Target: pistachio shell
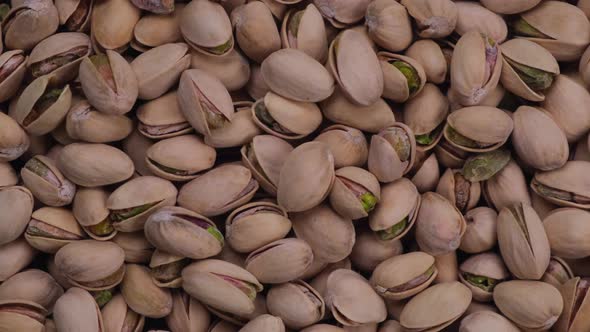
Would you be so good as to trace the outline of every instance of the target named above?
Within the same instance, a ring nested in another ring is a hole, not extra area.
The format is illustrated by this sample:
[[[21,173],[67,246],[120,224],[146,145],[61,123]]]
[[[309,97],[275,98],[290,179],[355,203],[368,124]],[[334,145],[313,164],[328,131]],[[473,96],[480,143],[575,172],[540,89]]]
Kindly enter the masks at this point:
[[[30,269],[25,271],[18,273],[7,279],[0,286],[0,301],[29,301],[37,304],[47,309],[48,313],[52,311],[54,305],[58,298],[62,296],[64,291],[51,275],[44,271],[36,269]]]
[[[493,312],[485,311],[472,313],[462,319],[459,332],[492,332],[497,331],[516,332],[520,331],[520,329],[503,316]]]
[[[417,139],[417,148],[423,151],[427,151],[433,148],[438,142],[443,134],[442,128],[449,110],[449,102],[434,84],[428,83],[424,87],[421,92],[417,93],[415,97],[408,101],[404,106],[403,121],[413,132]]]
[[[83,239],[85,237],[83,231],[70,211],[64,208],[48,207],[43,207],[34,211],[25,234],[25,238],[31,246],[41,251],[48,253],[55,253],[62,247],[71,242]]]
[[[55,33],[58,28],[59,20],[57,8],[49,1],[39,1],[37,2],[14,2],[10,11],[3,18],[2,25],[4,44],[7,49],[15,49],[30,50],[41,41]]]
[[[108,331],[122,331],[126,329],[131,332],[138,332],[143,329],[145,321],[145,317],[137,314],[130,309],[121,294],[117,294],[102,308],[101,313],[103,318],[105,330]]]
[[[553,211],[542,221],[548,238],[552,254],[563,258],[574,259],[588,257],[590,248],[584,240],[588,231],[587,222],[590,217],[590,213],[584,210],[573,208],[561,208]]]
[[[69,205],[72,201],[76,192],[76,186],[64,177],[55,165],[54,161],[44,156],[35,156],[29,160],[21,170],[21,176],[26,187],[30,189],[33,195],[43,203],[50,206],[60,206]]]
[[[99,307],[92,296],[87,291],[76,287],[71,288],[56,302],[53,316],[57,330],[82,330],[90,332],[99,332],[103,331],[103,322]]]
[[[5,71],[10,71],[6,77],[0,81],[0,101],[5,102],[14,96],[18,90],[25,76],[27,59],[22,50],[11,50],[0,54],[0,70]]]
[[[274,286],[269,291],[267,297],[267,304],[270,313],[282,319],[287,327],[294,329],[299,329],[317,322],[322,319],[325,313],[325,306],[324,301],[321,295],[307,283],[303,281],[296,281]]]
[[[439,84],[443,83],[447,78],[447,62],[441,46],[432,40],[428,39],[423,39],[415,42],[406,50],[405,54],[409,57],[420,63],[424,70],[428,82]]]
[[[129,43],[133,38],[133,30],[137,22],[140,18],[141,11],[129,1],[121,0],[109,0],[107,1],[99,1],[94,5],[91,22],[91,28],[93,43],[100,49],[120,51],[126,49]]]
[[[25,230],[30,219],[33,209],[34,199],[32,194],[27,188],[18,186],[12,186],[10,187],[0,188],[0,207],[2,211],[5,211],[0,218],[1,236],[0,241],[0,245],[8,244],[21,236]]]
[[[528,191],[525,177],[522,170],[515,161],[510,160],[507,165],[503,168],[490,179],[483,183],[482,192],[489,205],[498,211],[505,207],[507,207],[520,202],[531,205],[531,199]]]
[[[191,52],[191,68],[196,69],[201,69],[210,73],[219,79],[229,91],[236,91],[244,87],[250,78],[251,74],[251,69],[248,59],[238,51],[234,49],[225,56],[220,57],[209,55],[199,52]]]
[[[590,205],[586,198],[590,196],[588,182],[590,178],[586,176],[590,163],[583,161],[571,161],[566,163],[563,167],[550,171],[536,173],[531,184],[532,190],[546,200],[560,206],[568,206],[588,209]]]
[[[455,28],[458,14],[457,9],[454,2],[449,0],[430,1],[426,0],[402,0],[401,4],[406,7],[409,13],[416,21],[419,31],[419,36],[423,38],[442,38],[451,34]]]
[[[234,46],[234,40],[231,23],[229,18],[222,6],[217,3],[209,1],[199,0],[200,1],[191,2],[185,7],[180,18],[180,28],[182,35],[189,45],[191,45],[197,51],[212,55],[222,56],[230,52]]]
[[[368,170],[375,175],[380,182],[390,182],[394,181],[410,171],[415,160],[416,150],[416,144],[415,137],[411,129],[403,123],[396,122],[395,124],[388,128],[382,130],[376,135],[372,135],[368,159]]]
[[[235,30],[235,37],[240,48],[250,59],[260,63],[272,53],[281,48],[281,42],[279,32],[275,23],[274,18],[269,8],[263,2],[251,2],[234,9],[231,13],[231,17],[232,25]]]
[[[472,30],[485,34],[491,37],[499,43],[503,42],[507,38],[508,32],[508,27],[502,16],[499,15],[486,8],[479,3],[467,1],[458,1],[455,3],[458,13],[455,31],[461,36]]]
[[[421,197],[412,182],[405,178],[401,178],[383,186],[381,190],[381,199],[374,212],[369,217],[369,223],[371,230],[385,236],[389,240],[396,240],[401,238],[407,234],[413,226],[416,220],[421,201]],[[392,229],[396,229],[394,233],[390,234]],[[405,226],[400,227],[400,223]]]
[[[125,276],[121,284],[121,292],[126,302],[132,310],[141,315],[152,318],[162,318],[168,315],[172,309],[172,297],[169,290],[165,288],[161,288],[155,285],[152,280],[148,269],[144,266],[132,264],[127,264]]]
[[[412,41],[412,29],[411,22],[405,7],[396,1],[388,0],[375,0],[368,5],[365,17],[368,30],[368,34],[375,43],[384,48],[390,51],[395,52],[401,51],[409,46]]]
[[[211,134],[205,137],[205,142],[206,144],[215,148],[238,147],[253,141],[254,137],[263,133],[261,129],[256,125],[251,115],[251,110],[252,102],[236,102],[234,105],[236,111],[230,123],[210,133]]]
[[[115,236],[117,232],[112,226],[109,216],[109,211],[106,205],[109,194],[108,192],[101,188],[82,188],[77,191],[73,204],[73,213],[76,219],[83,228],[86,233],[91,237],[97,240],[108,240]]]
[[[180,3],[175,3],[175,8],[173,13],[169,15],[148,14],[140,18],[134,28],[134,38],[131,42],[132,47],[141,51],[145,51],[151,48],[165,44],[180,41],[182,37],[180,31],[180,18],[185,5]]]
[[[398,102],[404,102],[418,94],[423,88],[426,82],[426,75],[420,63],[406,56],[385,52],[379,52],[378,54],[384,79],[384,84],[383,97]]]
[[[107,143],[121,140],[128,136],[133,131],[133,123],[130,119],[123,115],[119,115],[105,114],[91,107],[89,103],[85,101],[81,101],[73,105],[70,109],[66,118],[66,130],[71,138],[93,143]]]
[[[257,135],[252,140],[250,144],[241,148],[242,161],[250,170],[263,189],[272,195],[276,195],[278,181],[279,183],[280,172],[284,164],[287,157],[293,149],[291,145],[280,138],[270,135]]]
[[[282,22],[280,34],[283,48],[295,48],[301,50],[323,64],[328,54],[328,44],[326,31],[323,19],[320,12],[315,5],[309,4],[302,10],[293,9],[287,12]]]
[[[260,248],[251,253],[246,260],[246,264],[245,268],[261,282],[275,284],[282,283],[298,279],[312,263],[314,256],[311,248],[304,240],[292,238],[287,238],[276,241]]]
[[[493,209],[486,207],[477,207],[477,208],[467,211],[465,218],[467,226],[465,233],[461,241],[460,249],[465,252],[470,253],[478,253],[492,249],[497,244],[497,237],[496,226],[497,214]]]
[[[324,131],[313,140],[325,143],[329,148],[334,158],[335,167],[338,168],[350,166],[362,167],[366,162],[368,157],[368,145],[365,136],[360,130],[350,127],[342,125],[333,125],[323,130]]]

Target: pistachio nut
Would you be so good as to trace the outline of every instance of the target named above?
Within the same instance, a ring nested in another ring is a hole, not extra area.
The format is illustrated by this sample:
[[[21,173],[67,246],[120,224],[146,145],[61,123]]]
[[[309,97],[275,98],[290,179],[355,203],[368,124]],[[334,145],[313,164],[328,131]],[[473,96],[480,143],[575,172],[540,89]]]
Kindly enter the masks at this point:
[[[335,180],[334,159],[326,144],[319,142],[309,142],[301,145],[289,153],[280,172],[277,193],[278,204],[285,208],[286,212],[302,212],[318,205],[328,196]],[[310,186],[306,183],[314,184]],[[305,183],[301,180],[305,179]]]
[[[483,183],[482,192],[485,199],[489,206],[499,211],[504,208],[520,202],[531,205],[531,198],[527,188],[526,180],[523,172],[519,165],[514,160],[510,160],[506,165],[491,178],[484,182]]]
[[[231,98],[228,91],[220,80],[208,72],[198,69],[191,69],[183,72],[181,76],[178,91],[178,102],[181,110],[185,117],[195,130],[204,135],[208,136],[214,131],[228,125],[232,121],[234,114],[234,109]]]
[[[130,232],[142,230],[149,216],[155,212],[161,207],[166,206],[172,206],[176,203],[177,191],[176,187],[170,182],[161,178],[150,176],[141,176],[128,181],[115,190],[108,198],[106,207],[110,210],[110,217],[113,227],[119,231],[124,232]]]
[[[67,114],[71,104],[72,98],[72,93],[68,85],[61,87],[53,87],[49,84],[51,76],[43,76],[36,79],[24,89],[22,93],[18,98],[14,107],[9,111],[9,115],[15,119],[28,133],[39,136],[46,134],[55,129],[60,124]]]
[[[168,315],[172,309],[172,297],[168,289],[159,287],[153,282],[148,268],[140,265],[132,264],[127,264],[125,270],[125,275],[120,287],[123,297],[130,308],[135,312],[140,315],[151,318],[162,318]]]
[[[328,52],[328,47],[327,34],[322,15],[316,6],[312,4],[308,4],[305,8],[299,9],[293,9],[287,12],[282,22],[280,33],[283,48],[293,48],[301,50],[315,59],[322,63],[326,60]]]
[[[58,299],[54,307],[53,318],[58,331],[81,330],[91,332],[100,332],[104,329],[102,316],[99,308],[92,295],[85,290],[77,287],[72,287],[65,292],[65,294]]]
[[[448,65],[441,46],[432,40],[428,39],[421,40],[418,40],[411,44],[405,53],[407,57],[413,59],[421,65],[424,70],[427,81],[436,84],[442,84],[447,78]]]
[[[281,39],[273,15],[268,6],[263,3],[258,1],[254,1],[235,8],[231,13],[230,17],[235,33],[235,38],[240,48],[245,54],[249,58],[256,62],[261,63],[264,59],[277,50],[281,49]]]
[[[45,318],[48,314],[47,310],[40,305],[30,301],[8,300],[0,301],[0,328],[5,331],[20,331],[45,332],[44,324],[45,322]]]
[[[253,275],[241,267],[225,261],[213,259],[205,259],[191,264],[182,270],[183,289],[194,298],[204,304],[221,312],[229,314],[245,316],[255,311],[254,301],[258,292],[262,291],[263,287]]]
[[[391,100],[395,102],[404,102],[420,93],[426,82],[426,75],[420,63],[413,59],[406,56],[385,52],[379,52],[378,54],[384,81],[383,97]]]
[[[575,60],[580,57],[590,42],[590,22],[582,10],[571,4],[558,1],[551,1],[547,2],[543,2],[534,8],[519,15],[512,24],[511,28],[513,33],[516,37],[524,38],[534,42],[547,49],[559,61],[570,61]],[[560,22],[553,24],[551,22]]]
[[[25,301],[35,303],[46,309],[50,314],[53,309],[53,307],[58,298],[62,296],[64,291],[51,275],[44,271],[36,269],[30,269],[25,271],[18,273],[7,279],[0,285],[0,301]]]
[[[368,34],[372,40],[380,46],[390,51],[395,52],[401,51],[407,48],[411,43],[413,38],[411,23],[406,8],[397,1],[387,0],[375,0],[368,5],[365,17],[365,23],[368,30]]]
[[[106,143],[118,141],[127,137],[133,130],[133,122],[127,117],[123,115],[109,114],[105,114],[92,107],[85,99],[73,104],[66,117],[66,130],[69,137],[75,140],[81,140],[92,143]]]
[[[466,178],[461,172],[460,170],[455,170],[448,168],[440,179],[436,189],[436,192],[446,198],[458,208],[463,213],[465,213],[476,206],[479,201],[481,193],[481,187],[480,183]]]
[[[438,160],[436,154],[417,150],[416,159],[412,169],[409,174],[409,177],[421,194],[428,191],[434,191],[440,179],[440,173]]]
[[[364,131],[372,133],[376,133],[395,124],[395,116],[389,105],[382,99],[378,99],[373,105],[366,107],[357,105],[348,100],[340,89],[337,88],[331,96],[320,104],[324,116],[331,121],[340,124],[352,127]]]
[[[362,0],[358,1],[352,0],[339,0],[335,1],[315,0],[313,2],[323,16],[335,27],[340,29],[353,24],[361,20],[364,16],[368,6],[371,2],[371,0]]]
[[[558,288],[560,290],[564,305],[563,308],[563,312],[554,326],[554,330],[558,332],[577,331],[581,331],[590,328],[590,323],[587,318],[585,313],[588,309],[587,292],[590,285],[589,279],[576,277],[569,280]]]
[[[259,293],[254,300],[254,310],[252,313],[245,315],[235,315],[230,313],[224,312],[209,306],[207,306],[208,310],[213,314],[217,316],[221,319],[226,321],[230,323],[238,326],[242,326],[246,324],[250,321],[261,315],[267,314],[268,312],[266,305],[265,295]]]
[[[125,331],[134,332],[142,331],[145,323],[145,317],[138,314],[129,308],[125,300],[121,294],[117,294],[102,308],[101,313],[103,320],[105,331],[121,332]]]
[[[329,148],[334,158],[335,167],[338,168],[353,166],[361,167],[366,163],[368,156],[368,146],[367,141],[363,133],[358,129],[343,125],[333,125],[324,129],[314,140],[325,143]]]
[[[443,38],[451,34],[455,28],[457,22],[458,12],[454,2],[450,0],[429,1],[427,0],[402,0],[401,4],[406,7],[410,15],[416,22],[418,30],[418,35],[422,38]]]
[[[28,150],[22,155],[22,160],[27,160],[37,155],[45,155],[49,158],[50,150],[55,146],[54,142],[50,142],[46,136],[37,136],[29,134],[28,136],[30,141],[30,145]]]
[[[88,143],[74,143],[65,146],[59,155],[57,162],[57,166],[66,178],[78,185],[88,187],[93,187],[117,183],[125,180],[132,176],[134,170],[134,166],[130,158],[122,151],[109,145]]]
[[[67,31],[78,32],[86,31],[89,27],[95,0],[56,0],[54,3],[58,11],[60,25],[65,26]]]
[[[41,251],[48,253],[55,253],[62,247],[71,242],[82,240],[85,236],[83,231],[70,211],[64,208],[50,207],[43,207],[33,212],[30,220],[25,232],[25,238],[31,246]]]
[[[249,253],[270,243],[282,239],[290,232],[292,224],[286,212],[282,207],[270,202],[259,201],[247,204],[233,211],[226,219],[225,228],[226,240],[231,247],[238,252],[243,253]]]
[[[138,128],[140,133],[145,136],[152,139],[163,139],[182,135],[191,132],[193,129],[188,122],[180,110],[177,97],[177,93],[173,91],[144,104],[137,109],[137,115],[139,122]]]
[[[504,315],[514,323],[523,329],[531,331],[539,331],[551,329],[558,319],[563,309],[564,305],[561,294],[554,286],[543,282],[535,281],[514,280],[501,283],[495,287],[493,295],[494,301],[497,306]]]
[[[142,16],[136,24],[133,33],[133,39],[130,43],[131,47],[137,51],[144,52],[152,48],[169,43],[177,42],[182,40],[182,36],[180,30],[180,18],[185,5],[182,3],[174,3],[174,11],[168,15],[153,14],[153,13]]]
[[[496,41],[489,36],[475,31],[470,31],[461,37],[457,43],[454,50],[451,65],[450,79],[451,81],[451,89],[455,92],[455,96],[458,103],[467,106],[480,105],[484,99],[496,88],[500,78],[502,67],[503,56],[497,41]]]
[[[342,269],[351,270],[352,268],[351,262],[348,258],[341,261],[335,263],[327,264],[319,264],[320,266],[319,271],[315,275],[309,282],[312,287],[321,294],[325,301],[326,300],[327,292],[327,281],[331,273],[337,270]],[[318,265],[317,263],[312,265]]]
[[[380,201],[380,187],[377,178],[369,172],[359,167],[350,166],[339,169],[335,172],[336,177],[329,198],[332,206],[341,216],[352,219],[366,218]]]
[[[590,52],[588,47],[580,59],[578,70],[582,80],[585,84],[587,87],[590,83]]]
[[[416,142],[414,134],[410,128],[403,123],[397,122],[394,125],[382,130],[376,135],[372,136],[369,150],[368,161],[368,170],[375,175],[380,182],[391,182],[402,177],[405,174],[409,172],[413,165],[416,153]]]
[[[277,195],[277,185],[279,181],[280,173],[287,157],[293,149],[291,145],[282,139],[278,137],[270,135],[256,135],[249,144],[243,146],[241,150],[242,160],[243,164],[249,168],[255,179],[259,182],[261,187],[271,195]]]
[[[251,67],[251,72],[249,80],[246,86],[246,90],[248,94],[252,99],[257,100],[263,98],[266,93],[271,90],[266,83],[262,75],[261,66],[253,62],[250,67]]]
[[[501,171],[510,161],[510,151],[503,149],[494,150],[485,152],[471,156],[465,162],[461,171],[466,180],[473,182],[489,180],[494,177],[494,175]]]
[[[289,140],[300,139],[310,134],[318,128],[322,121],[322,114],[319,108],[315,103],[294,101],[285,98],[272,92],[268,92],[264,97],[256,102],[252,106],[252,117],[254,121],[263,131],[281,138]]]
[[[7,49],[13,49],[30,50],[42,40],[54,34],[58,30],[59,22],[58,11],[52,1],[46,0],[38,1],[25,1],[13,2],[11,10],[4,16],[1,22],[4,44]]]
[[[175,5],[174,1],[166,0],[159,0],[155,1],[149,0],[132,0],[131,2],[140,9],[156,14],[169,14],[175,11]]]
[[[46,319],[45,322],[44,329],[45,327],[45,332],[57,332],[57,327],[55,326],[55,322],[51,319]]]
[[[384,301],[373,288],[366,279],[356,272],[346,269],[337,269],[329,274],[327,279],[325,299],[327,308],[329,308],[337,321],[344,326],[357,326],[372,323],[379,323],[385,320],[387,316],[387,312]]]
[[[541,221],[536,213],[531,206],[525,203],[518,203],[508,207],[504,207],[498,215],[497,224],[498,244],[504,261],[511,273],[520,279],[528,279],[537,280],[541,278],[546,270],[550,259],[550,244],[545,230]]]
[[[79,70],[79,76],[82,89],[90,104],[103,113],[117,115],[125,114],[131,110],[138,96],[138,82],[136,76],[128,62],[121,55],[114,51],[107,49],[105,54],[97,54],[89,57],[82,60]]]
[[[96,303],[98,304],[99,308],[103,307],[111,301],[114,295],[115,289],[111,288],[112,289],[108,289],[100,291],[93,291],[89,293],[94,297]]]
[[[186,331],[189,332],[204,332],[208,330],[211,320],[211,316],[206,307],[183,291],[177,290],[173,290],[172,293],[173,304],[171,313],[166,318],[166,322],[171,331],[176,332]]]
[[[588,231],[587,222],[590,217],[590,212],[575,208],[561,208],[553,211],[542,221],[548,238],[552,253],[560,258],[573,259],[583,258],[590,255],[590,248],[584,240]]]
[[[5,162],[15,160],[25,153],[30,148],[30,140],[26,133],[15,120],[4,113],[0,111],[0,161]]]
[[[0,209],[5,212],[0,215],[0,228],[1,230],[0,245],[7,244],[19,238],[24,232],[31,217],[33,210],[34,198],[31,192],[27,188],[19,186],[11,186],[9,187],[0,188]]]
[[[256,279],[263,283],[276,284],[282,283],[298,279],[307,269],[312,263],[314,256],[312,249],[304,240],[293,238],[288,238],[277,240],[250,253],[246,260],[245,265],[246,270],[256,277]]]
[[[506,22],[503,17],[484,7],[481,3],[468,1],[456,1],[455,3],[458,13],[455,31],[457,35],[461,36],[472,30],[485,34],[489,36],[499,43],[501,43],[508,37],[508,27]]]
[[[421,251],[417,251],[392,257],[380,263],[373,272],[370,283],[378,294],[387,299],[394,300],[402,300],[413,296],[419,293],[428,287],[438,275],[438,270],[436,266],[434,257]]]
[[[427,151],[434,148],[443,135],[443,130],[445,122],[449,109],[449,102],[434,84],[427,83],[421,91],[405,104],[403,114],[403,122],[414,132],[417,148],[422,151]]]
[[[444,136],[444,128],[443,130],[443,136],[439,142],[434,149],[438,162],[444,167],[451,168],[462,168],[464,164],[466,159],[469,157],[470,153],[459,148],[450,143]]]
[[[131,1],[119,0],[95,1],[92,11],[91,24],[91,36],[94,48],[97,53],[104,50],[113,50],[119,52],[126,50],[130,41],[133,39],[133,31],[136,24],[139,20],[141,16],[141,10],[134,5]]]
[[[90,39],[87,34],[75,32],[64,32],[55,34],[43,40],[33,48],[28,59],[27,66],[32,77],[35,78],[46,75],[51,75],[52,84],[61,85],[73,80],[77,75],[79,66],[81,62],[85,57],[89,56],[92,51]]]
[[[459,328],[459,332],[492,332],[496,331],[515,332],[519,332],[520,329],[503,316],[494,312],[486,311],[481,311],[472,313],[466,316],[461,320],[461,324]]]
[[[267,331],[270,332],[285,332],[285,325],[281,318],[267,314],[263,314],[253,319],[240,329],[240,331],[245,332]]]
[[[497,244],[497,236],[496,223],[498,214],[491,208],[481,206],[467,211],[464,217],[467,225],[466,230],[462,238],[461,243],[459,248],[463,251],[472,254],[480,253],[491,249]]]
[[[531,182],[531,187],[533,191],[544,199],[559,206],[565,206],[576,207],[586,209],[590,207],[590,191],[588,193],[590,177],[587,176],[587,170],[590,169],[590,163],[585,161],[569,161],[561,168],[549,171],[535,173],[533,180]]]
[[[416,221],[421,203],[421,197],[413,183],[406,178],[401,178],[393,182],[387,184],[382,187],[380,202],[369,216],[369,223],[371,230],[375,232],[380,240],[384,241],[400,239],[408,233]]]
[[[491,252],[485,252],[470,257],[461,264],[459,268],[459,275],[460,281],[468,287],[471,291],[474,299],[481,302],[488,302],[492,301],[494,288],[500,283],[509,278],[509,273],[500,256]]]
[[[270,313],[280,318],[288,328],[299,330],[320,321],[324,317],[325,311],[325,304],[321,295],[306,282],[299,280],[273,286],[269,291],[267,297],[267,305]]]
[[[351,253],[350,259],[355,267],[362,271],[373,271],[377,265],[389,258],[399,255],[403,253],[403,246],[400,240],[382,240],[374,231],[362,229],[361,230],[356,231],[356,237],[355,244]]]
[[[248,168],[237,164],[225,164],[208,171],[202,175],[182,186],[179,192],[178,199],[178,204],[182,207],[186,208],[201,214],[206,217],[216,216],[222,214],[231,210],[250,201],[260,186],[257,181],[253,178],[252,173]]]
[[[234,38],[232,32],[232,27],[230,19],[228,15],[220,4],[211,1],[203,0],[191,2],[183,9],[180,19],[180,27],[181,33],[187,43],[195,50],[209,55],[224,56],[233,50],[234,46]]]
[[[0,246],[0,281],[4,282],[6,280],[17,273],[22,270],[30,264],[38,253],[39,252],[27,243],[23,236],[18,239]]]
[[[560,73],[559,65],[551,53],[541,46],[527,39],[513,39],[506,42],[500,46],[503,57],[503,62],[501,80],[503,86],[509,91],[525,99],[539,102],[545,99],[543,92],[551,86],[555,77]]]
[[[183,268],[190,264],[190,259],[185,257],[175,255],[156,249],[151,258],[149,265],[151,272],[153,282],[159,287],[173,288],[177,288],[181,287],[182,281],[181,276],[181,272]]]
[[[118,233],[112,225],[112,221],[109,217],[109,211],[107,207],[107,201],[109,196],[108,192],[101,188],[80,188],[76,193],[73,203],[73,213],[75,218],[89,236],[96,240],[110,240]]]
[[[161,208],[154,213],[150,215],[145,224],[145,233],[147,240],[159,249],[173,255],[195,259],[202,259],[214,256],[221,252],[224,242],[223,236],[212,221],[202,215],[180,207],[169,206]]]
[[[251,115],[251,108],[253,103],[249,101],[240,101],[234,103],[235,113],[230,123],[226,123],[226,125],[212,132],[204,138],[206,144],[215,148],[238,147],[247,144],[253,140],[255,136],[260,135],[264,132],[256,125]]]
[[[239,327],[227,321],[223,320],[217,320],[212,323],[206,331],[209,332],[237,332],[239,331]]]
[[[234,49],[225,56],[221,57],[210,55],[195,51],[191,52],[191,68],[204,70],[217,77],[229,91],[236,91],[244,87],[248,82],[251,76],[251,69],[248,59],[238,51]]]
[[[137,175],[142,176],[153,175],[149,169],[145,160],[146,151],[150,146],[154,144],[154,141],[142,135],[138,129],[136,129],[124,140],[122,142],[122,148],[124,152],[128,155],[134,165],[134,174]]]
[[[20,172],[24,184],[36,198],[46,205],[51,206],[61,206],[68,205],[73,201],[76,190],[76,186],[63,176],[63,175],[57,168],[54,161],[44,156],[38,155],[28,160]]]
[[[334,325],[326,324],[315,324],[301,330],[301,332],[343,332],[346,331],[342,328],[338,327]]]
[[[567,282],[574,277],[573,271],[572,270],[566,261],[556,256],[552,256],[550,260],[549,265],[543,276],[541,280],[554,286],[559,289]]]
[[[456,250],[459,246],[463,235],[466,229],[466,222],[463,216],[456,206],[439,194],[431,192],[423,194],[416,222],[416,240],[421,249],[427,253],[436,256],[444,254]]]
[[[125,263],[141,264],[145,264],[149,263],[154,250],[154,248],[146,238],[143,231],[138,231],[136,232],[118,232],[112,239],[113,242],[123,249],[125,256]]]
[[[3,102],[7,101],[15,95],[19,89],[20,84],[22,83],[26,72],[26,64],[28,59],[22,50],[11,50],[0,54],[0,101]]]

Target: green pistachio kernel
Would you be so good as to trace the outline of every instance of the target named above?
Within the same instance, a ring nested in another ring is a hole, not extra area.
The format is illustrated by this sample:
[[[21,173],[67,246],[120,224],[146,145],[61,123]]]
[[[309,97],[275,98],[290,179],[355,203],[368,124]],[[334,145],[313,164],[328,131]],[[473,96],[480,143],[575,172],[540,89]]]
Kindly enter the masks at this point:
[[[365,211],[365,212],[369,212],[373,210],[378,202],[376,197],[371,193],[367,192],[362,194],[359,198],[363,207]]]
[[[406,77],[410,95],[414,94],[420,87],[421,83],[421,80],[417,71],[415,68],[406,62],[399,60],[392,62],[391,64],[396,68]]]
[[[94,298],[96,302],[99,307],[103,307],[105,305],[112,299],[113,295],[113,294],[112,290],[108,289],[107,290],[103,290],[94,292],[92,292]]]
[[[294,36],[295,37],[297,37],[299,26],[302,18],[304,14],[304,11],[299,11],[294,14],[291,17],[289,21],[288,26],[290,34]]]
[[[405,217],[404,219],[389,228],[382,230],[381,230],[377,232],[380,239],[385,241],[386,240],[390,240],[394,238],[400,234],[406,229],[408,222],[408,217]]]
[[[1,3],[3,4],[0,4],[0,22],[2,22],[6,16],[7,16],[10,11],[11,10],[9,5],[5,3]]]
[[[126,209],[113,211],[111,215],[111,219],[116,222],[120,222],[125,220],[136,216],[148,210],[158,204],[159,204],[159,202],[155,202],[153,203],[149,203],[142,205]]]
[[[492,292],[494,288],[498,283],[499,281],[495,279],[483,276],[480,276],[464,272],[463,275],[464,279],[471,284],[487,292]]]
[[[541,32],[531,25],[522,17],[512,22],[511,26],[514,33],[518,35],[530,37],[547,39],[549,37]]]
[[[510,150],[500,149],[491,151],[475,155],[467,159],[463,167],[462,172],[463,175],[468,181],[473,182],[485,181],[491,178],[508,164],[511,158]]]
[[[466,137],[462,135],[453,128],[451,126],[447,126],[446,133],[449,140],[454,143],[458,145],[470,148],[478,148],[482,147],[479,143]]]
[[[42,177],[45,177],[50,171],[48,167],[42,162],[36,158],[32,158],[26,163],[24,167],[34,173]]]
[[[207,228],[207,232],[212,235],[223,245],[224,241],[224,238],[222,234],[216,227],[212,226],[211,226]]]
[[[262,101],[256,104],[255,109],[255,114],[258,119],[266,126],[276,132],[286,135],[292,135],[292,132],[285,128],[274,119]]]
[[[205,49],[209,52],[216,55],[221,55],[226,53],[233,45],[233,39],[231,38],[226,42],[218,46]]]
[[[150,158],[150,162],[155,166],[160,169],[164,172],[179,176],[186,176],[191,174],[187,171],[174,168],[163,165]]]
[[[534,91],[541,91],[546,89],[550,87],[553,82],[555,75],[549,72],[534,68],[524,65],[518,63],[505,57],[506,60],[511,66],[526,85]]]
[[[90,232],[98,236],[105,236],[110,234],[114,232],[115,230],[109,218],[106,218],[106,219],[95,225],[89,226],[87,228]]]

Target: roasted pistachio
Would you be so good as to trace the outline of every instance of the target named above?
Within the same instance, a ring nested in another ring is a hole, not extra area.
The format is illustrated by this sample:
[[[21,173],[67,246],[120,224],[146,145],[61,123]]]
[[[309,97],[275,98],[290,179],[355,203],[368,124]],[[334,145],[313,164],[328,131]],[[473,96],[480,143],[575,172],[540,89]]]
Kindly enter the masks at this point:
[[[303,281],[295,281],[273,286],[269,291],[267,297],[267,304],[270,313],[278,317],[284,322],[287,327],[294,329],[300,329],[317,322],[322,319],[325,313],[325,306],[324,301],[321,295],[307,283]]]
[[[131,1],[112,0],[106,1],[97,1],[94,5],[92,10],[91,25],[91,36],[94,48],[97,53],[107,50],[113,50],[118,52],[122,52],[127,49],[129,43],[133,38],[133,30],[141,15],[141,10],[134,5]]]
[[[531,187],[534,192],[546,200],[555,204],[562,206],[567,206],[583,208],[588,208],[590,205],[588,198],[587,185],[586,169],[590,167],[590,163],[583,161],[570,161],[560,168],[555,170],[543,172],[537,172],[531,182]]]
[[[103,322],[101,313],[99,308],[93,297],[86,290],[76,287],[72,287],[57,301],[54,310],[53,317],[58,331],[63,330],[83,330],[91,332],[100,332],[103,328]]]
[[[102,308],[101,313],[103,320],[105,330],[118,332],[123,331],[137,332],[143,329],[145,321],[145,317],[138,314],[129,308],[122,295],[121,294],[117,294]]]
[[[446,198],[458,208],[463,213],[475,207],[479,201],[481,192],[481,188],[480,183],[475,180],[469,180],[458,170],[447,169],[440,179],[437,187],[436,192]]]
[[[30,50],[36,45],[44,39],[52,35],[57,31],[59,23],[58,11],[52,1],[44,0],[39,1],[20,1],[12,3],[12,7],[8,13],[4,15],[1,21],[1,25],[4,36],[3,40],[6,47],[10,49],[15,49]]]
[[[472,256],[461,264],[459,277],[461,282],[471,289],[474,299],[483,302],[487,302],[491,301],[494,288],[500,283],[508,279],[509,274],[500,256],[494,253],[483,253]]]
[[[182,35],[189,45],[198,51],[210,55],[223,56],[230,52],[234,47],[234,40],[231,23],[229,18],[222,6],[215,2],[199,0],[199,1],[190,2],[183,10],[180,20],[180,28]]]
[[[280,33],[282,44],[284,48],[295,48],[303,51],[320,62],[324,62],[328,53],[328,44],[326,31],[323,19],[319,10],[315,5],[309,3],[305,8],[300,10],[295,9],[288,11],[283,19]]]
[[[398,102],[404,102],[418,94],[423,88],[426,82],[426,75],[420,63],[413,59],[406,56],[385,52],[379,52],[378,54],[383,75],[384,82],[383,97]]]
[[[418,35],[423,38],[442,38],[451,34],[455,28],[458,14],[455,3],[449,0],[443,0],[434,2],[426,0],[402,0],[401,4],[405,6],[411,16],[415,19],[418,29]]]
[[[69,205],[72,201],[76,192],[76,186],[62,175],[55,165],[55,162],[44,156],[39,155],[30,159],[21,170],[21,176],[25,185],[29,189],[35,197],[48,206],[60,206]]]
[[[168,289],[159,287],[153,282],[148,268],[140,265],[132,264],[128,264],[125,268],[125,276],[120,286],[122,295],[126,302],[133,311],[141,315],[152,318],[162,318],[168,315],[172,309],[172,297]]]
[[[368,159],[368,170],[376,176],[379,181],[384,182],[391,182],[402,177],[405,174],[409,172],[413,165],[415,159],[416,149],[416,144],[415,137],[411,129],[402,123],[396,123],[392,126],[382,130],[376,135],[372,135]]]
[[[12,50],[0,54],[0,101],[4,102],[13,97],[19,89],[19,86],[22,82],[25,76],[27,59],[22,50]]]
[[[369,223],[371,230],[373,230],[381,240],[386,241],[399,239],[407,234],[413,226],[416,220],[421,202],[421,198],[415,186],[412,182],[405,178],[401,178],[382,187],[381,196],[381,201],[369,218]]]

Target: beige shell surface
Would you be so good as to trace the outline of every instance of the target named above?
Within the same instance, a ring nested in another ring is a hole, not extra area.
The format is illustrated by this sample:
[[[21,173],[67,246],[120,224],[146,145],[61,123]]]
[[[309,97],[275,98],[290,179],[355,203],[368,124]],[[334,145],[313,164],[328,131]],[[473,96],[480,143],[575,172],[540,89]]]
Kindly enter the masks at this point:
[[[587,175],[590,168],[590,163],[583,161],[568,161],[563,167],[551,171],[541,172],[537,172],[534,177],[537,182],[551,188],[587,197],[590,195],[590,177]],[[585,208],[589,204],[570,202],[542,195],[541,196],[555,204]],[[538,194],[540,194],[534,185],[532,186],[534,191]]]
[[[450,126],[462,135],[478,142],[497,145],[506,141],[512,132],[513,128],[513,122],[511,116],[498,108],[486,106],[473,106],[460,109],[453,112],[448,116],[447,120],[448,126]],[[494,126],[490,126],[490,123],[494,123]]]

